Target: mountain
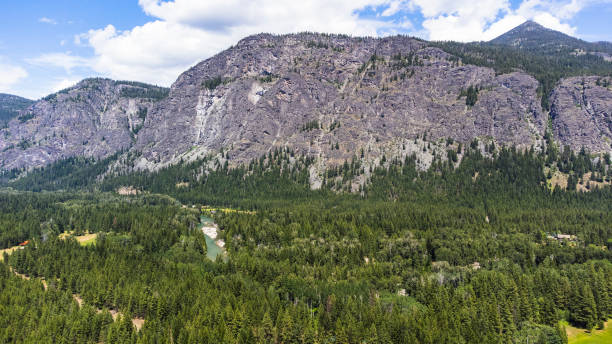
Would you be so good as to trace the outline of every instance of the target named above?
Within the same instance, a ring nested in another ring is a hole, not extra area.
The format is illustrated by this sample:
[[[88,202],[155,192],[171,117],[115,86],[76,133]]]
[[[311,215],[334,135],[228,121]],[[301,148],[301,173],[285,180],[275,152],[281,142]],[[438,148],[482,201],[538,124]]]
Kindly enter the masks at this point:
[[[590,54],[601,57],[605,59],[612,60],[612,44],[608,42],[597,42],[593,43],[585,41],[545,27],[532,21],[526,21],[526,22],[494,39],[488,43],[500,45],[506,45],[529,51],[550,55],[562,53],[568,53],[576,55]]]
[[[373,167],[382,160],[417,154],[419,164],[425,167],[437,156],[446,155],[444,141],[469,143],[474,139],[522,148],[543,146],[547,130],[551,131],[555,140],[576,150],[584,147],[595,153],[610,151],[612,121],[610,117],[612,64],[597,56],[567,54],[563,58],[527,50],[539,35],[569,42],[581,41],[528,22],[491,42],[468,44],[449,42],[430,42],[403,36],[380,38],[366,38],[310,33],[283,35],[260,34],[245,38],[236,45],[198,64],[181,74],[169,90],[149,85],[90,78],[71,88],[43,99],[13,119],[0,135],[0,169],[44,166],[56,160],[74,156],[102,158],[128,149],[120,164],[129,169],[149,170],[210,155],[217,155],[221,163],[237,164],[251,161],[277,149],[286,148],[298,155],[314,158],[311,175],[316,176],[326,169],[356,158]],[[501,44],[518,40],[519,46]]]
[[[501,143],[525,146],[537,143],[541,139],[546,123],[537,95],[537,82],[533,77],[519,72],[496,76],[494,69],[463,64],[451,55],[422,41],[406,37],[394,37],[378,39],[316,34],[302,34],[277,36],[262,34],[244,39],[234,47],[195,66],[181,75],[171,88],[169,97],[153,107],[134,148],[142,153],[136,166],[147,169],[204,155],[224,149],[231,160],[245,162],[265,154],[272,148],[287,147],[302,155],[312,156],[325,164],[340,163],[358,154],[367,159],[379,159],[382,155],[397,156],[423,150],[414,139],[426,137],[430,141],[449,138],[465,142],[477,137],[490,137]],[[479,89],[475,103],[467,105],[467,89]]]
[[[43,166],[59,159],[74,156],[82,156],[100,158],[130,147],[142,126],[148,110],[155,102],[167,95],[167,89],[139,83],[114,81],[107,79],[86,79],[74,86],[48,96],[37,102],[25,110],[20,111],[18,116],[9,122],[7,128],[2,129],[0,136],[0,167],[6,169]]]
[[[35,102],[28,99],[13,95],[0,93],[0,124],[3,124],[7,122],[11,119],[17,116],[19,112],[25,109],[29,106]]]
[[[298,153],[316,158],[325,166],[340,163],[359,154],[365,161],[422,152],[422,147],[417,138],[432,141],[449,138],[463,142],[478,138],[524,147],[541,144],[549,118],[540,105],[540,98],[549,98],[534,77],[518,69],[500,74],[496,68],[465,64],[462,60],[427,42],[406,37],[366,39],[314,34],[282,35],[259,35],[246,38],[234,47],[195,66],[180,76],[171,89],[169,97],[154,108],[135,146],[141,154],[135,166],[148,169],[224,150],[231,160],[245,162],[263,155],[272,148],[289,147]],[[593,119],[603,113],[579,112],[559,105],[560,98],[556,97],[556,111],[567,115],[555,116],[551,124],[558,135],[565,129],[578,133],[581,123],[597,122],[587,140],[576,135],[565,135],[562,142],[578,149],[583,144],[593,152],[610,151],[610,133],[604,128],[611,118]],[[587,102],[606,104],[612,96],[608,78],[603,78],[597,92]],[[472,87],[478,89],[475,102],[468,105],[467,92]],[[565,76],[561,69],[554,77]],[[601,62],[612,70],[612,64]]]

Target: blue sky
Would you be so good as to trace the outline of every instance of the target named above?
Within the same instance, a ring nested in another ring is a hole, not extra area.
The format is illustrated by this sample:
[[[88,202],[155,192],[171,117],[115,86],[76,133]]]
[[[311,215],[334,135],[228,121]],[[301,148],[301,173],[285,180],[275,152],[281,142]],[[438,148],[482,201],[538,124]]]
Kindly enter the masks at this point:
[[[453,0],[303,0],[298,2],[274,0],[139,0],[2,0],[0,4],[0,92],[11,93],[35,99],[69,86],[86,77],[101,76],[127,80],[135,80],[169,86],[181,72],[196,63],[234,44],[244,36],[261,32],[286,33],[304,31],[313,31],[378,36],[403,33],[427,39],[469,41],[491,39],[528,19],[534,20],[545,26],[591,41],[612,39],[612,0],[483,0],[475,1]]]

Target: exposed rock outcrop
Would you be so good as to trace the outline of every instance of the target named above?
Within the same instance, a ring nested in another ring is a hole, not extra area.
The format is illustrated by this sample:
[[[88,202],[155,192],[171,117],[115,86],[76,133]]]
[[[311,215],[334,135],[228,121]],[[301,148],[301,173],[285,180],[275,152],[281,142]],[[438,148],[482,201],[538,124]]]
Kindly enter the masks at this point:
[[[489,137],[501,143],[527,146],[536,143],[542,136],[546,121],[536,91],[538,84],[534,78],[522,73],[496,75],[492,69],[461,64],[457,59],[436,48],[428,47],[426,42],[406,37],[394,37],[379,39],[313,34],[302,34],[277,36],[262,34],[244,39],[236,46],[195,66],[181,75],[171,88],[169,97],[155,106],[147,120],[134,148],[143,152],[137,167],[151,168],[224,148],[233,161],[245,161],[260,156],[275,147],[288,146],[302,154],[314,156],[333,163],[342,161],[361,152],[380,155],[391,145],[396,145],[427,133],[428,140],[451,137],[466,142],[476,137]],[[478,98],[474,106],[468,106],[463,92],[471,86],[479,88]]]
[[[130,161],[124,168],[151,169],[221,151],[234,164],[257,158],[275,148],[285,147],[317,159],[317,169],[341,163],[356,156],[375,162],[382,157],[404,156],[424,149],[424,137],[428,141],[450,138],[466,143],[477,137],[523,147],[541,144],[549,117],[542,111],[538,94],[538,82],[531,76],[519,71],[498,75],[490,68],[467,65],[457,58],[421,40],[401,36],[382,38],[354,38],[346,36],[305,33],[279,36],[262,34],[245,38],[235,46],[196,65],[182,74],[169,90],[144,84],[112,81],[105,79],[88,79],[71,88],[45,98],[24,111],[0,132],[0,169],[39,166],[70,156],[104,157],[121,150],[131,150]],[[594,152],[610,150],[612,98],[609,86],[603,85],[598,77],[563,79],[551,96],[551,113],[554,134],[559,141],[576,149],[585,146]],[[433,154],[445,154],[443,144],[441,153],[432,149],[420,162],[432,161]]]
[[[18,117],[10,121],[7,128],[0,130],[0,168],[6,169],[43,166],[62,158],[74,156],[81,156],[101,158],[130,147],[143,123],[149,109],[156,100],[167,93],[166,89],[139,83],[119,82],[106,79],[85,79],[75,86],[44,98],[20,113]]]
[[[611,78],[605,78],[594,76],[588,77],[575,77],[562,80],[554,90],[551,96],[551,116],[554,135],[561,145],[569,145],[572,149],[577,150],[584,147],[593,152],[612,151],[612,95]]]

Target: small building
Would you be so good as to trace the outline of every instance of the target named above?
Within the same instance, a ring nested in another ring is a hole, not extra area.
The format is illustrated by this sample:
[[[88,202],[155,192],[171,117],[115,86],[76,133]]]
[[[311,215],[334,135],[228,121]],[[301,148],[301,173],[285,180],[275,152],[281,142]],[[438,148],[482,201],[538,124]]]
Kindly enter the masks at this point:
[[[29,244],[29,240],[27,240],[23,242],[18,245],[19,246],[23,247]]]
[[[548,240],[549,239],[558,240],[564,240],[573,241],[577,240],[577,237],[575,235],[565,234],[560,234],[556,233],[558,234],[547,235]]]

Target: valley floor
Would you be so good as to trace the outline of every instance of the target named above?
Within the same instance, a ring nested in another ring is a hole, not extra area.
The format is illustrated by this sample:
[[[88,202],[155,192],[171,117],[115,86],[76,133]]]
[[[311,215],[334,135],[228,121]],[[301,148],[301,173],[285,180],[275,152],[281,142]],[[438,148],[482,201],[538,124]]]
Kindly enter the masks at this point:
[[[193,167],[177,166],[155,174],[139,174],[108,180],[99,189],[113,192],[29,192],[12,189],[0,192],[0,247],[5,248],[29,241],[24,249],[12,249],[0,265],[0,308],[10,310],[0,314],[0,342],[213,343],[437,343],[499,343],[566,344],[566,334],[559,322],[568,321],[566,329],[572,343],[608,341],[609,329],[586,334],[575,327],[595,327],[612,317],[612,190],[608,187],[582,192],[548,189],[543,166],[545,159],[535,153],[503,149],[490,159],[468,150],[458,167],[437,161],[429,171],[418,171],[414,158],[373,169],[368,185],[358,195],[329,189],[362,168],[350,165],[327,176],[338,180],[319,190],[309,189],[307,169],[288,169],[289,153],[279,153],[248,169],[211,171],[203,181],[196,178]],[[589,168],[589,157],[583,154],[559,168],[582,176]],[[144,192],[124,196],[113,191],[128,182]],[[224,259],[217,259],[215,240],[224,240]],[[74,236],[86,228],[89,232],[72,240],[64,231]],[[180,180],[189,182],[189,186],[173,187]],[[146,319],[141,329],[132,319]],[[37,185],[52,185],[40,177]]]

